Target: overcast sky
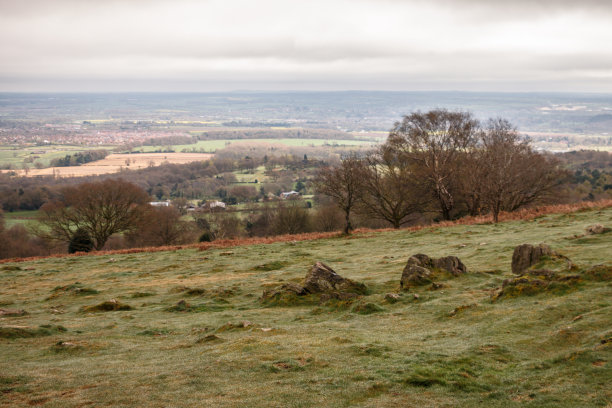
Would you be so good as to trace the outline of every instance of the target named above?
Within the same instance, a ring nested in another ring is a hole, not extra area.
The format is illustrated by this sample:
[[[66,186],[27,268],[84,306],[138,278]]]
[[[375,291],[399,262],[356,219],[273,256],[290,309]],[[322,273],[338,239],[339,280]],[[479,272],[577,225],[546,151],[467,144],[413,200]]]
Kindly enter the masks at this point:
[[[612,0],[580,0],[428,0],[114,0],[0,0],[0,91],[208,91],[233,90],[369,90],[561,91],[612,92]]]

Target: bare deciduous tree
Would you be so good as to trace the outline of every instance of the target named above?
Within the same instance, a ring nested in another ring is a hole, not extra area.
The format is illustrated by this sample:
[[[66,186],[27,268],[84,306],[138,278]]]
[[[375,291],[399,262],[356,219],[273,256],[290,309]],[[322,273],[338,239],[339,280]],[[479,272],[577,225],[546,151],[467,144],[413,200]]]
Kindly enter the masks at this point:
[[[465,151],[475,144],[479,125],[469,112],[452,112],[441,109],[436,109],[425,113],[415,112],[405,116],[401,122],[396,123],[387,140],[387,144],[404,156],[401,160],[409,160],[416,164],[413,170],[428,186],[430,193],[438,203],[443,219],[447,220],[451,218],[451,212],[455,206],[455,190],[457,183],[457,159],[461,152]]]
[[[304,206],[304,202],[300,200],[289,200],[286,202],[280,202],[275,210],[274,227],[275,233],[280,235],[285,234],[295,234],[307,232],[310,230],[310,217],[307,210]]]
[[[84,229],[94,241],[94,249],[100,250],[112,234],[128,231],[137,226],[144,215],[149,197],[142,189],[131,183],[119,179],[115,180],[110,179],[101,182],[85,183],[75,186],[67,187],[62,190],[61,198],[43,205],[40,212],[39,221],[42,226],[35,231],[37,235],[47,239],[69,242],[78,229]]]
[[[339,166],[322,168],[318,173],[314,182],[315,187],[318,192],[332,198],[337,206],[344,214],[345,221],[344,234],[348,236],[353,228],[351,221],[351,214],[358,202],[363,188],[361,184],[365,173],[363,162],[355,156],[351,155],[342,160]]]
[[[126,238],[130,246],[157,246],[181,244],[185,242],[189,237],[189,235],[194,235],[187,222],[181,220],[181,212],[175,207],[170,206],[166,207],[151,207],[144,215],[137,229],[135,229],[126,234]]]
[[[507,121],[503,119],[489,120],[487,127],[481,134],[481,140],[482,146],[474,152],[477,165],[474,171],[480,181],[476,187],[481,200],[493,215],[494,221],[498,223],[500,211],[512,211],[542,199],[548,195],[559,182],[561,174],[558,169],[557,162],[531,150],[527,142],[521,139],[515,128]]]
[[[363,190],[360,211],[374,218],[385,220],[392,224],[394,228],[399,228],[404,224],[410,221],[410,216],[422,211],[426,202],[425,195],[422,190],[422,186],[417,179],[409,162],[404,160],[397,152],[386,144],[378,151],[372,154],[366,159],[367,169],[363,176],[361,184]]]

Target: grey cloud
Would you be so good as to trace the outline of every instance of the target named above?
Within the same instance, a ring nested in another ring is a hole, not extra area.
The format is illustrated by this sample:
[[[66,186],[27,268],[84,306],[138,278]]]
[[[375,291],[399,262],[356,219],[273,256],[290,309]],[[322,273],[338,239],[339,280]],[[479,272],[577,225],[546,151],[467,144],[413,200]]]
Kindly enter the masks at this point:
[[[571,90],[582,82],[586,90],[597,86],[612,90],[612,85],[585,75],[580,78],[576,71],[612,72],[612,58],[592,47],[579,54],[582,40],[585,45],[598,44],[589,37],[580,37],[586,26],[564,28],[556,32],[575,34],[577,39],[572,46],[550,52],[542,46],[531,48],[532,39],[497,29],[496,21],[508,21],[535,26],[550,13],[589,11],[577,24],[588,24],[590,19],[599,18],[599,28],[606,39],[612,39],[612,31],[601,24],[601,16],[612,10],[612,1],[517,0],[512,3],[480,0],[327,0],[283,0],[302,7],[303,16],[292,14],[286,6],[281,14],[269,19],[271,6],[285,4],[282,0],[267,0],[260,14],[247,15],[241,10],[235,11],[236,0],[212,2],[224,18],[203,22],[189,18],[190,6],[202,14],[210,10],[201,8],[203,2],[192,0],[112,0],[100,1],[72,0],[0,0],[0,90],[98,87],[103,90],[124,86],[128,90],[203,88],[216,86],[225,89],[276,89],[283,86],[289,89],[378,89],[497,89],[517,87],[546,89],[554,82],[558,89]],[[419,12],[433,7],[446,15],[448,25],[429,29]],[[497,44],[497,38],[480,43],[481,36],[498,35],[501,44],[509,39],[520,38],[506,48]],[[177,6],[178,12],[170,18],[160,14]],[[150,11],[151,22],[141,17],[144,11]],[[243,19],[236,23],[233,13]],[[326,10],[307,9],[318,6]]]
[[[612,55],[606,54],[569,54],[571,55],[555,56],[550,56],[534,59],[530,64],[531,67],[538,69],[544,69],[554,71],[592,70],[595,71],[608,71],[612,75]]]

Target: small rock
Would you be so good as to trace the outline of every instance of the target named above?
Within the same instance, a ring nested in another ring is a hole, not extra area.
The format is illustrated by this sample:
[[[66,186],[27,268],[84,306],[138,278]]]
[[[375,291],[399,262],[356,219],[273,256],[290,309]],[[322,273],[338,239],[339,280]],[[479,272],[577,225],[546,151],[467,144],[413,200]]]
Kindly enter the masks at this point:
[[[205,343],[218,341],[222,341],[223,340],[219,337],[213,334],[211,334],[197,340],[196,343]]]
[[[387,293],[384,298],[388,303],[395,303],[399,301],[400,299],[400,295],[395,293]]]
[[[605,227],[601,224],[593,224],[595,225],[588,226],[586,229],[586,233],[590,235],[601,234],[610,231],[610,229]]]
[[[66,348],[75,347],[78,346],[74,343],[70,342],[58,341],[60,342],[56,343],[56,346],[63,347],[68,347]]]

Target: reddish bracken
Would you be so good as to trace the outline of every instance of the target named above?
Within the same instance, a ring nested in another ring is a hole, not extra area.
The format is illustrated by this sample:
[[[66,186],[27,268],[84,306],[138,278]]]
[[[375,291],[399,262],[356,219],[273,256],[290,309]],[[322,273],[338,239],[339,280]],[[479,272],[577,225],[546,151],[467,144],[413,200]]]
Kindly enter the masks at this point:
[[[126,254],[148,252],[174,251],[184,249],[196,249],[203,250],[263,244],[270,244],[280,242],[306,241],[338,237],[342,236],[340,232],[315,232],[290,235],[283,235],[267,237],[257,237],[219,240],[212,242],[172,246],[151,247],[104,251],[94,251],[87,253],[65,254],[57,254],[36,257],[4,259],[0,260],[0,264],[11,262],[20,262],[48,258],[59,258],[79,256],[92,256]],[[513,212],[502,212],[499,216],[499,222],[532,219],[549,214],[563,214],[592,209],[599,209],[612,207],[612,198],[598,201],[569,204],[550,205],[524,209]],[[468,225],[492,223],[493,219],[491,215],[469,216],[453,221],[444,221],[434,224],[414,226],[402,229],[409,231],[416,231],[428,228],[436,228],[460,225]],[[377,229],[358,228],[350,238],[363,238],[372,237],[372,232],[393,231],[393,228]]]

